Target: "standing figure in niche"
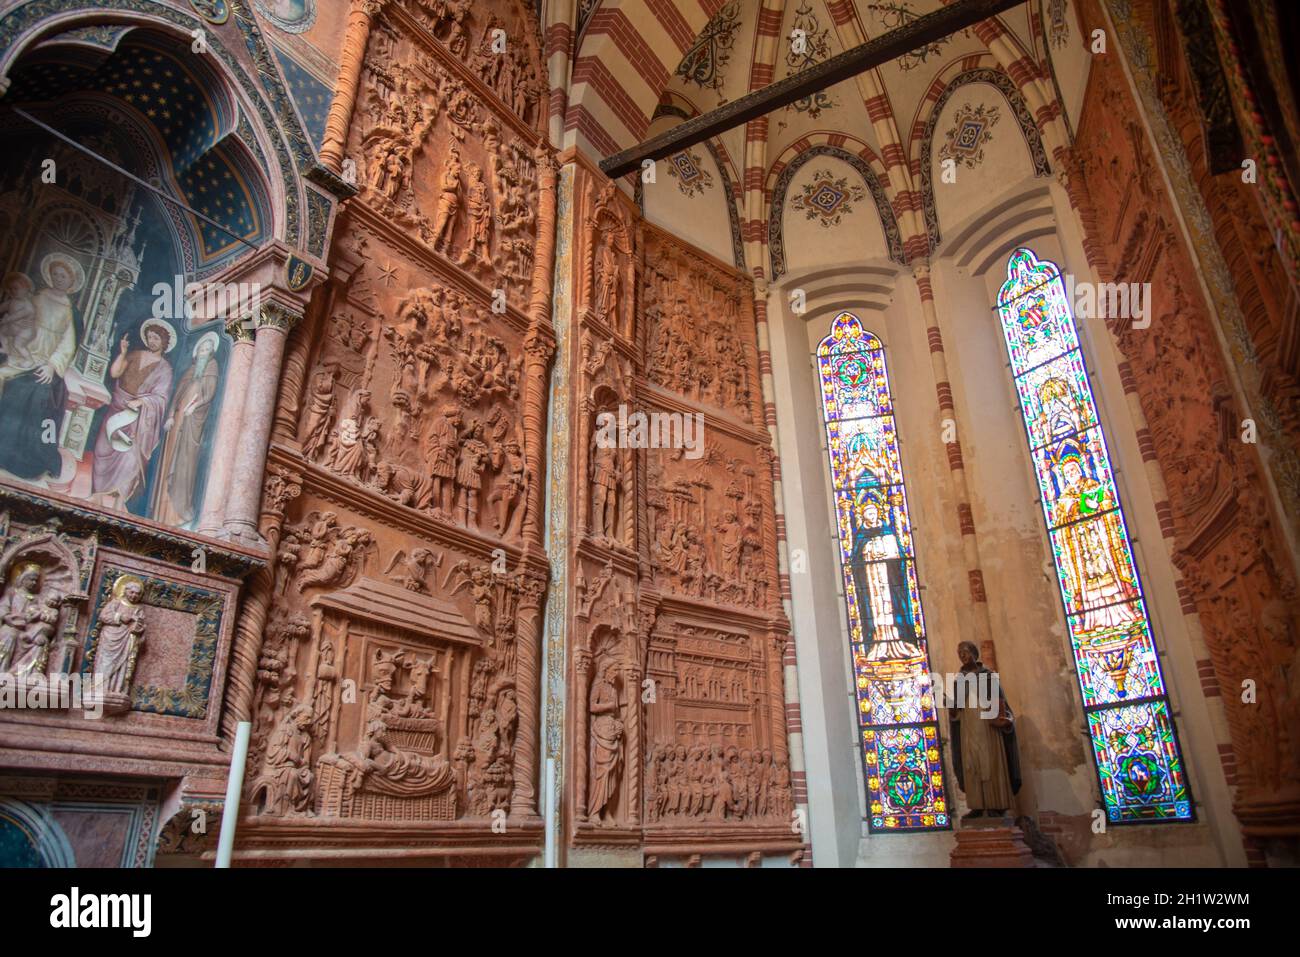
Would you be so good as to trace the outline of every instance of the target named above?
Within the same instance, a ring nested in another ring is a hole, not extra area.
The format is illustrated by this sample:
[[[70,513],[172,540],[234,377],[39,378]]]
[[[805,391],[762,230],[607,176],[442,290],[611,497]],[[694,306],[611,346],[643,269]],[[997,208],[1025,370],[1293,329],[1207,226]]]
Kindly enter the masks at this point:
[[[479,423],[474,423],[461,447],[456,479],[458,490],[457,507],[460,524],[467,528],[476,527],[478,523],[478,498],[482,480],[482,474],[488,455],[488,448],[481,438],[483,426]]]
[[[451,245],[460,204],[460,184],[461,166],[458,148],[453,144],[449,149],[449,158],[441,176],[439,197],[435,212],[433,227],[433,247],[450,256]]]
[[[42,596],[42,567],[34,561],[17,564],[10,576],[9,586],[0,602],[0,673],[26,675],[43,673],[59,616],[59,603],[56,595]]]
[[[863,639],[867,648],[867,658],[874,660],[905,660],[919,656],[921,652],[916,643],[915,624],[907,583],[905,558],[893,521],[892,508],[882,518],[878,504],[869,499],[863,505],[854,504],[851,509],[852,535],[851,572],[855,586]]]
[[[603,442],[599,431],[592,439],[592,485],[592,532],[596,537],[616,538],[620,479],[619,470],[619,450]]]
[[[610,233],[597,249],[594,297],[595,315],[603,320],[616,332],[621,332],[619,321],[619,296],[621,288],[621,280],[615,246],[614,236]]]
[[[962,820],[986,816],[1001,818],[1010,807],[1021,784],[1018,749],[1015,735],[1014,718],[999,683],[998,690],[999,705],[995,717],[987,717],[992,702],[981,702],[978,695],[967,694],[949,710],[954,772],[970,809]],[[958,648],[962,675],[980,675],[978,687],[987,687],[993,674],[979,659],[979,650],[973,642],[963,641]],[[969,685],[964,682],[958,684],[958,691],[968,689]]]
[[[43,259],[40,272],[46,285],[31,298],[32,320],[34,335],[21,332],[22,348],[6,355],[0,367],[0,468],[21,479],[38,480],[46,476],[58,477],[62,470],[62,460],[57,443],[43,441],[44,422],[62,423],[66,390],[63,377],[73,361],[76,349],[76,334],[71,297],[85,285],[85,274],[78,261],[56,252]],[[12,279],[6,285],[11,298],[6,310],[17,311],[19,319],[26,310],[16,300],[21,284]]]
[[[617,664],[611,661],[598,671],[590,692],[590,752],[588,817],[594,824],[614,824],[617,810],[615,797],[620,779],[623,745],[624,724],[621,718],[616,684],[618,672]]]
[[[469,229],[468,242],[457,262],[463,264],[473,259],[484,266],[491,266],[490,243],[492,209],[487,186],[483,178],[482,170],[477,164],[469,163],[468,168],[469,181],[466,200]]]
[[[113,598],[99,614],[99,630],[94,659],[94,675],[104,682],[104,691],[113,694],[128,694],[138,655],[145,641],[145,621],[144,610],[140,603],[144,590],[143,582],[135,576],[122,576],[113,584]]]
[[[178,385],[172,412],[164,424],[166,434],[159,473],[163,477],[164,489],[155,517],[164,524],[183,525],[191,521],[197,513],[195,497],[199,479],[199,462],[202,452],[208,417],[217,388],[220,373],[215,357],[219,342],[216,332],[207,332],[200,338],[193,351],[193,363],[182,376]]]
[[[167,406],[172,392],[173,368],[165,356],[176,344],[176,334],[171,325],[160,319],[146,319],[139,329],[145,349],[129,350],[129,337],[125,334],[119,342],[119,352],[108,371],[115,380],[111,401],[95,445],[92,480],[92,500],[104,507],[120,510],[142,488],[151,458],[161,439]]]

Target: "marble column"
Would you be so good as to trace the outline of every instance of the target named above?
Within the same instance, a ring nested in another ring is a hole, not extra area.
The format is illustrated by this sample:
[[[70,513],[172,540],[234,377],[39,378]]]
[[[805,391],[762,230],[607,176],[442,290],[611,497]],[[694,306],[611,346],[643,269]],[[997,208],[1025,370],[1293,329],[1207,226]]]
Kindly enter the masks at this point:
[[[198,529],[201,534],[215,535],[222,529],[225,509],[244,411],[247,404],[245,400],[254,351],[254,333],[240,319],[227,322],[226,331],[233,341],[219,421],[219,426],[211,458],[211,467],[203,501],[203,506]]]
[[[384,8],[388,0],[351,0],[340,58],[340,69],[327,118],[320,154],[321,163],[335,172],[340,171],[355,103],[373,20]]]
[[[265,543],[257,528],[268,445],[279,385],[281,364],[288,332],[299,317],[277,304],[271,303],[260,307],[255,319],[256,333],[252,364],[244,397],[245,409],[236,445],[232,479],[225,507],[223,533],[225,537],[261,546]]]

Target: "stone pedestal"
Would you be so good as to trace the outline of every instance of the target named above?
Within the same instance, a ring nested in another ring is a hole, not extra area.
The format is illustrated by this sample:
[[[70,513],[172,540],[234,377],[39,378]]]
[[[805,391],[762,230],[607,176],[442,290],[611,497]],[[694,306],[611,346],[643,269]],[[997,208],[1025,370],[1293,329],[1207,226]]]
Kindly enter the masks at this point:
[[[1014,826],[1010,818],[989,818],[961,822],[955,835],[957,844],[950,856],[950,866],[957,868],[990,867],[1002,868],[1033,867],[1033,857],[1020,828]]]

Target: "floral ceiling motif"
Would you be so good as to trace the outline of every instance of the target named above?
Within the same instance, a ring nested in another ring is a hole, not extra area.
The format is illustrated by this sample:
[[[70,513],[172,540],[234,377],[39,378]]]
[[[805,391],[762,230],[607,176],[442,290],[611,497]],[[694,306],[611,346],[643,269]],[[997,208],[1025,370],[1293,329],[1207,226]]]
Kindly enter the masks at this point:
[[[867,3],[866,7],[876,15],[886,29],[891,30],[906,26],[921,16],[912,7],[912,3],[907,0],[882,0],[882,2]],[[896,62],[902,71],[909,71],[926,62],[927,58],[938,54],[946,44],[950,42],[956,34],[951,34],[940,40],[926,44],[898,58]],[[969,30],[964,30],[960,33],[965,37],[969,37]]]
[[[972,169],[977,167],[983,160],[985,147],[992,141],[991,129],[1000,119],[999,106],[981,104],[976,107],[968,103],[957,109],[953,125],[946,133],[946,141],[939,151],[940,161],[951,159]]]
[[[675,70],[677,76],[704,89],[720,91],[725,83],[725,68],[729,64],[741,23],[739,0],[733,0],[721,8],[708,22],[696,38]]]
[[[864,200],[866,195],[865,189],[860,184],[850,184],[847,177],[836,178],[828,168],[814,173],[810,181],[803,185],[801,194],[793,198],[790,208],[806,212],[807,219],[819,221],[822,226],[827,228],[839,224],[843,215],[853,212],[852,203]]]
[[[681,192],[688,197],[700,195],[713,186],[713,175],[702,165],[700,154],[685,150],[669,156],[667,169],[669,176],[675,179]]]
[[[795,75],[827,59],[831,53],[829,28],[824,27],[808,2],[804,0],[796,11],[785,56],[790,75]],[[838,99],[825,90],[821,90],[800,99],[786,106],[784,110],[805,114],[812,119],[818,119],[823,111],[834,108],[839,105]]]
[[[1065,46],[1069,41],[1070,31],[1067,15],[1067,0],[1049,0],[1047,11],[1049,36],[1053,47],[1058,48]]]

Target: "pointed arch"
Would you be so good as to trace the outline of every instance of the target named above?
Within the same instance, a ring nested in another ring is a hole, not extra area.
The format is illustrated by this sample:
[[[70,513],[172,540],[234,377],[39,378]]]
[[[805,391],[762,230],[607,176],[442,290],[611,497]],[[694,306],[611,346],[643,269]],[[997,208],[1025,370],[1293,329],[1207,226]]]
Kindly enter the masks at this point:
[[[902,235],[892,207],[880,179],[867,159],[830,142],[809,144],[787,163],[777,162],[772,169],[780,171],[773,188],[768,224],[769,255],[771,274],[771,281],[775,282],[787,269],[784,242],[784,211],[786,194],[795,175],[803,165],[815,158],[825,156],[840,160],[850,166],[859,174],[870,193],[881,222],[881,227],[888,246],[890,259],[901,264],[905,262]]]

